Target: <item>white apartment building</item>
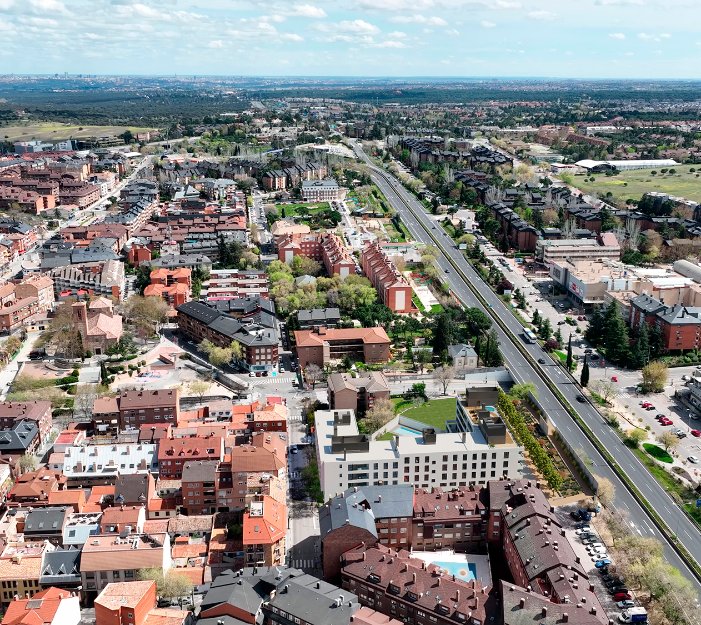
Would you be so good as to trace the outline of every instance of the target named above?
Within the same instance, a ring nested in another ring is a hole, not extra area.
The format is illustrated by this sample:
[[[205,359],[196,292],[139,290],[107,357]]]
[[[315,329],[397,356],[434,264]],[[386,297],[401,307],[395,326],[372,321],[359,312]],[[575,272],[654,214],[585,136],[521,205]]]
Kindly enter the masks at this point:
[[[312,202],[325,201],[334,201],[343,199],[346,194],[341,192],[341,189],[336,181],[332,179],[323,179],[325,180],[302,181],[302,198],[306,201]]]
[[[157,445],[149,443],[110,444],[69,446],[64,452],[62,472],[69,479],[77,479],[86,480],[110,477],[115,478],[120,475],[154,472],[158,472]]]
[[[565,261],[575,262],[584,260],[589,261],[608,259],[616,261],[620,259],[622,249],[612,233],[604,233],[601,237],[601,243],[594,238],[582,239],[541,239],[537,241],[535,255],[546,266]]]
[[[321,487],[327,499],[352,487],[409,484],[426,489],[434,486],[449,489],[474,485],[481,486],[494,479],[520,479],[522,475],[522,450],[514,441],[500,417],[495,412],[475,411],[463,425],[467,431],[438,432],[427,426],[419,432],[420,423],[400,417],[394,428],[395,436],[390,440],[372,440],[370,436],[359,433],[354,410],[316,411],[317,457]]]

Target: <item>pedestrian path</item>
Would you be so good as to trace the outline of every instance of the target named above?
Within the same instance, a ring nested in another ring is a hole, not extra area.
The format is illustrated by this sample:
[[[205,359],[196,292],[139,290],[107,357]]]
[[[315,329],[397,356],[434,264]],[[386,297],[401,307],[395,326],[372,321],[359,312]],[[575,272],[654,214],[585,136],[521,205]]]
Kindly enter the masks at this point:
[[[306,569],[314,569],[318,568],[316,560],[312,559],[295,559],[290,561],[293,568]]]
[[[274,377],[256,378],[249,378],[252,386],[267,385],[272,385],[286,383],[288,384],[297,378],[293,375],[283,376],[279,375]]]

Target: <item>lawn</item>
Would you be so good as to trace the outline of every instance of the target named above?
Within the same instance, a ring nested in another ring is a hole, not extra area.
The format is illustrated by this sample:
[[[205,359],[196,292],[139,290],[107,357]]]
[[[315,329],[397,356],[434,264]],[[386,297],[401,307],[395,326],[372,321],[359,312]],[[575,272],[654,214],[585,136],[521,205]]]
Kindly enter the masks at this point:
[[[375,440],[382,441],[386,441],[391,440],[395,437],[393,433],[388,431],[381,435],[376,438]]]
[[[390,241],[395,243],[406,242],[408,238],[411,240],[404,228],[404,227],[401,223],[398,231],[394,224],[391,220],[384,221],[384,226],[385,230],[390,238]]]
[[[660,447],[656,445],[649,443],[644,443],[643,447],[647,453],[657,460],[664,463],[671,464],[673,463],[673,459],[669,453]]]
[[[417,407],[413,406],[413,402],[402,399],[394,399],[396,413],[438,429],[444,430],[446,420],[455,418],[456,408],[456,400],[453,398],[443,398],[439,399],[430,400]]]
[[[629,198],[639,200],[645,192],[657,191],[683,197],[694,201],[701,202],[701,168],[697,165],[675,165],[676,174],[661,174],[658,167],[656,176],[651,174],[649,169],[626,171],[613,176],[607,176],[603,174],[593,174],[594,182],[585,181],[589,176],[575,175],[572,185],[588,193],[595,193],[603,199],[608,192],[612,193],[614,199],[622,204]],[[689,169],[697,169],[691,173]]]
[[[331,205],[327,202],[319,202],[315,203],[303,203],[281,204],[276,205],[277,212],[282,216],[284,210],[284,216],[287,218],[291,218],[296,215],[309,214],[314,214],[329,209]]]
[[[154,129],[141,127],[125,126],[82,126],[48,122],[35,123],[6,126],[0,127],[0,135],[7,141],[52,140],[61,140],[73,138],[81,138],[105,135],[119,135],[129,130],[134,134]]]

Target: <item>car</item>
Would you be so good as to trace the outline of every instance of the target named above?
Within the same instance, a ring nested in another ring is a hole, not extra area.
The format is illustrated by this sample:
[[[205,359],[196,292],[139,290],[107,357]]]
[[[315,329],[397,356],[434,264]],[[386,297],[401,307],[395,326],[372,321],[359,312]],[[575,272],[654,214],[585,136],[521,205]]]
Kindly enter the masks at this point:
[[[695,456],[691,455],[687,457],[687,459],[688,461],[693,464],[698,464],[699,462],[699,458]]]
[[[629,591],[625,585],[626,584],[618,584],[620,585],[615,585],[608,588],[609,593],[613,595],[617,594],[618,593],[625,593],[629,592]]]
[[[617,383],[618,381],[618,377],[616,376],[612,376],[611,379],[612,382]]]
[[[256,374],[254,372],[250,372],[249,375],[249,377],[256,377]]]
[[[580,522],[575,523],[574,528],[576,529],[580,529],[585,528],[583,527],[589,528],[589,524],[585,522],[580,521]]]
[[[600,358],[601,357],[597,354],[593,353],[590,356],[590,360],[595,361],[599,360]]]
[[[586,534],[590,533],[591,529],[589,525],[581,525],[581,527],[576,528],[575,533],[577,535]],[[579,523],[576,525],[580,525]]]
[[[585,354],[592,354],[593,352],[594,351],[590,348],[586,348],[584,351]]]
[[[627,599],[622,601],[618,601],[616,604],[618,608],[625,609],[635,607],[635,603],[631,600]]]
[[[668,418],[665,414],[660,413],[658,414],[657,414],[655,418],[657,419]]]
[[[655,406],[651,405],[645,409],[648,411],[652,411],[656,410]]]
[[[542,358],[542,357],[538,359],[538,363],[541,364],[546,364],[546,362],[545,358]]]
[[[586,402],[586,398],[582,395],[580,394],[576,396],[576,400],[581,403],[585,403]]]
[[[665,419],[667,420],[662,420],[660,421],[660,425],[665,426],[669,426],[673,424],[673,422],[669,419]]]
[[[445,269],[445,273],[447,274],[451,271],[449,269]]]
[[[691,430],[691,435],[695,437],[701,437],[701,430],[693,429],[695,430]]]
[[[609,559],[608,558],[600,560],[599,560],[595,562],[595,568],[599,569],[610,566],[613,562]]]
[[[614,595],[613,596],[614,601],[618,602],[619,601],[628,601],[632,600],[632,596],[627,592],[622,592]]]

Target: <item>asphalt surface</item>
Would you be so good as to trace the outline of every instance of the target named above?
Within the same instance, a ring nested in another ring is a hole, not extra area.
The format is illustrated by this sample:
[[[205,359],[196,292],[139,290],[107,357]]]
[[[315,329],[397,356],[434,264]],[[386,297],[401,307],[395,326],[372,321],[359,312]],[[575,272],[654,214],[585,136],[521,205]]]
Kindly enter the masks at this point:
[[[370,167],[373,182],[380,188],[416,241],[436,247],[440,252],[436,263],[455,296],[466,305],[480,308],[492,316],[499,316],[511,332],[521,340],[522,327],[500,299],[483,281],[447,234],[426,214],[423,206],[395,177],[374,165],[360,147],[355,145],[356,155]],[[517,382],[532,382],[537,390],[539,402],[549,418],[572,449],[578,450],[589,459],[592,473],[608,478],[615,487],[615,496],[611,506],[625,517],[632,530],[642,536],[656,538],[663,543],[666,560],[681,571],[694,585],[701,596],[701,584],[642,507],[544,382],[533,366],[516,347],[511,336],[507,335],[498,324],[494,324],[506,365]],[[701,562],[701,542],[698,529],[605,422],[599,412],[589,403],[580,403],[575,399],[581,392],[561,367],[546,357],[546,364],[540,367],[616,460],[641,493],[666,522],[681,543],[697,562]],[[448,257],[477,289],[490,308],[486,310],[476,298],[463,277],[456,272]],[[524,347],[536,361],[545,356],[540,346],[523,342]]]

